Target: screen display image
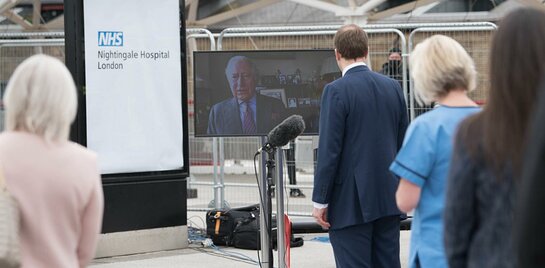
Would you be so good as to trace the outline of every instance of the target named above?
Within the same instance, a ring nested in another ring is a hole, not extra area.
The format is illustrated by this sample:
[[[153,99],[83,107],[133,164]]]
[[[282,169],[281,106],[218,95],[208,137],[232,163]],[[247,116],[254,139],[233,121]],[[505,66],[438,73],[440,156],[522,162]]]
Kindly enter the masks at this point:
[[[340,77],[341,73],[335,59],[333,50],[297,50],[267,51],[218,51],[194,52],[194,79],[195,137],[233,136],[265,136],[277,125],[290,115],[297,114],[302,116],[305,122],[306,128],[303,134],[308,135],[317,135],[320,109],[320,100],[323,89],[326,84]]]

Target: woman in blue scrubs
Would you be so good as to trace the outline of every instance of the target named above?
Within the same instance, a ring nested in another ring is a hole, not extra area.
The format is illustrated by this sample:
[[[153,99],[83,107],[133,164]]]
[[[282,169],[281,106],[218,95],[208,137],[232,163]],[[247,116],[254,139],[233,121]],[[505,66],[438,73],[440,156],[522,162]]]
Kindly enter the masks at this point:
[[[430,105],[433,101],[437,104],[436,108],[417,117],[410,125],[405,136],[404,143],[390,169],[394,173],[401,178],[396,194],[397,205],[400,210],[407,213],[414,209],[414,216],[411,229],[411,244],[409,258],[409,267],[448,267],[443,244],[443,224],[442,217],[445,201],[445,191],[454,135],[458,125],[464,118],[479,111],[478,105],[469,98],[467,93],[476,87],[476,74],[474,62],[462,46],[451,38],[440,35],[435,35],[418,44],[411,54],[410,65],[411,74],[414,80],[415,96],[420,105]]]

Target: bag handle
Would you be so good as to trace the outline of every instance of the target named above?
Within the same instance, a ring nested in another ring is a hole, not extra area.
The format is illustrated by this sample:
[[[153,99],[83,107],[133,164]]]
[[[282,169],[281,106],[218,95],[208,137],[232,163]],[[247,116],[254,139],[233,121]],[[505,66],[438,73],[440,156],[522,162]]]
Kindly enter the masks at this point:
[[[214,217],[216,219],[215,230],[215,234],[218,235],[219,235],[219,232],[221,220],[221,211],[218,211]]]

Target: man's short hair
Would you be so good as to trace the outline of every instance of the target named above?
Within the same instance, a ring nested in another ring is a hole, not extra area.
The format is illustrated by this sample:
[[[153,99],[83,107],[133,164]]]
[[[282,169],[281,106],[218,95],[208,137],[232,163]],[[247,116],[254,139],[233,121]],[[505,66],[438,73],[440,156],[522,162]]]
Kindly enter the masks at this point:
[[[411,53],[410,58],[410,70],[414,83],[416,100],[421,104],[428,104],[448,94],[448,92],[454,89],[461,88],[471,91],[475,89],[477,83],[476,79],[477,75],[476,69],[473,60],[462,46],[458,42],[451,38],[443,35],[435,35],[418,44]]]
[[[348,59],[354,59],[364,57],[366,57],[368,53],[368,37],[366,33],[358,26],[354,24],[350,24],[341,27],[336,33],[334,39],[334,45],[337,50],[343,58]]]
[[[75,118],[77,110],[77,94],[75,84],[69,71],[61,61],[53,57],[39,54],[26,59],[17,67],[9,80],[4,97],[4,102],[6,109],[6,129],[10,131],[23,131],[35,134],[44,138],[49,141],[62,141],[68,139],[71,124]]]
[[[231,77],[230,76],[233,69],[236,63],[241,62],[247,62],[250,66],[253,72],[253,75],[256,82],[259,76],[259,75],[257,67],[249,58],[245,56],[237,55],[238,56],[234,56],[229,60],[225,69],[225,74],[230,81]]]

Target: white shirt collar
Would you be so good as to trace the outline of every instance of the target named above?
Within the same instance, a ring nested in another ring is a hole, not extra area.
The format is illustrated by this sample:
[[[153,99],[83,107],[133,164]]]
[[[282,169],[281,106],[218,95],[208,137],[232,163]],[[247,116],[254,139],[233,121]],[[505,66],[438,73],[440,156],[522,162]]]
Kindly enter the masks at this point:
[[[249,105],[255,105],[256,103],[256,95],[254,95],[250,100],[246,101],[247,102],[251,104]],[[237,100],[240,106],[241,105],[244,103],[246,102],[244,101],[243,101],[239,99],[237,99]],[[256,92],[255,94],[260,94]]]
[[[345,67],[342,72],[342,76],[344,76],[348,70],[357,66],[366,66],[365,62],[357,62],[353,63]]]

